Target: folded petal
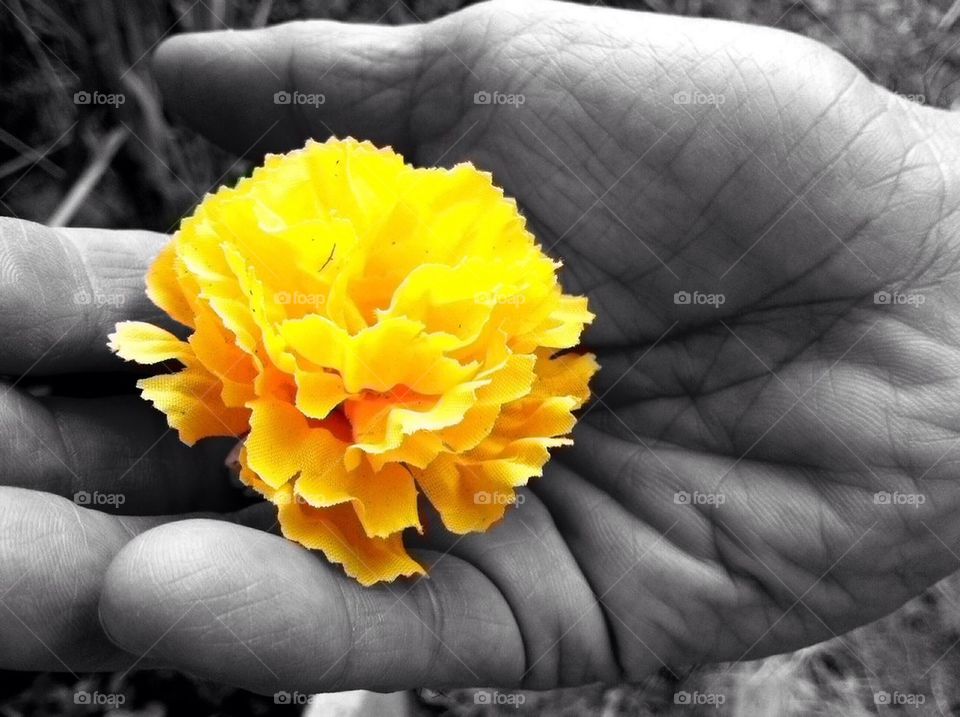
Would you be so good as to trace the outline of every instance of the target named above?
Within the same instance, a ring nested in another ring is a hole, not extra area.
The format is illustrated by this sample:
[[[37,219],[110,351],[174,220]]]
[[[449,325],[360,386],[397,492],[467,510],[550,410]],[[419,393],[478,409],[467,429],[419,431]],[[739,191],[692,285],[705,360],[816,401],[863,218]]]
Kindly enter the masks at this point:
[[[497,481],[495,477],[476,467],[459,463],[454,455],[446,454],[440,456],[417,475],[417,483],[431,503],[437,509],[446,528],[452,532],[460,534],[477,531],[485,531],[495,522],[502,518],[507,507],[516,501],[515,491],[510,484]]]
[[[384,537],[409,527],[420,528],[417,506],[417,494],[412,474],[407,469],[395,464],[376,472],[365,462],[359,463],[356,468],[348,470],[344,462],[346,444],[337,434],[341,428],[330,419],[312,425],[296,408],[279,401],[257,400],[252,402],[251,431],[245,442],[244,464],[265,484],[275,490],[287,483],[292,483],[295,495],[313,507],[322,508],[351,503],[367,535],[374,537]]]
[[[341,488],[351,496],[353,506],[367,536],[384,538],[408,528],[421,529],[417,505],[418,494],[412,472],[407,467],[397,464],[389,464],[376,471],[366,462],[362,462],[355,470],[338,474],[337,478],[344,479]],[[330,489],[325,485],[316,491],[317,480],[311,474],[303,474],[294,482],[294,492],[308,503],[317,507],[326,507],[322,502],[311,499],[317,493],[324,494]],[[330,476],[317,477],[329,482]]]
[[[464,365],[444,354],[458,342],[451,335],[423,333],[424,326],[419,322],[403,317],[387,318],[353,336],[326,317],[311,315],[295,320],[285,321],[279,331],[289,347],[302,359],[318,367],[337,371],[342,377],[345,390],[351,394],[363,391],[385,392],[401,384],[420,394],[437,395],[451,387],[468,380],[476,373],[477,364]]]
[[[319,550],[332,562],[341,564],[347,574],[366,586],[382,581],[392,581],[401,576],[410,576],[425,573],[425,569],[409,555],[404,547],[401,534],[397,533],[386,538],[368,537],[351,505],[339,505],[327,508],[316,508],[295,499],[278,505],[278,517],[284,536],[309,548]]]
[[[175,249],[175,240],[165,245],[149,268],[146,279],[147,294],[153,303],[178,322],[189,327],[193,327],[193,312],[191,306],[191,302],[181,284],[178,274],[178,261]]]
[[[315,419],[321,419],[326,418],[328,414],[350,396],[345,390],[342,379],[338,373],[323,371],[307,371],[296,369],[294,375],[297,387],[296,396],[296,407],[306,415]]]
[[[256,399],[250,402],[250,432],[245,442],[247,464],[261,480],[274,489],[306,473],[313,477],[344,472],[343,459],[346,444],[320,423],[315,427],[310,425],[307,420],[293,405],[272,399]],[[323,500],[329,505],[349,500],[351,496],[335,490],[335,482],[331,481],[330,493]]]
[[[190,346],[166,330],[144,322],[131,321],[117,323],[114,333],[109,336],[108,348],[125,360],[150,365],[171,360],[185,362],[194,356]]]
[[[162,412],[166,414],[169,425],[177,430],[182,441],[188,445],[193,445],[196,441],[206,437],[221,436],[239,436],[246,432],[250,413],[248,409],[225,406],[221,398],[222,384],[202,367],[191,365],[176,373],[159,375],[139,380],[137,384],[144,398],[150,401]]]
[[[580,296],[564,296],[560,298],[556,309],[551,313],[546,326],[528,338],[541,346],[555,348],[569,348],[575,346],[579,343],[584,327],[592,322],[595,317],[587,308],[587,298]]]

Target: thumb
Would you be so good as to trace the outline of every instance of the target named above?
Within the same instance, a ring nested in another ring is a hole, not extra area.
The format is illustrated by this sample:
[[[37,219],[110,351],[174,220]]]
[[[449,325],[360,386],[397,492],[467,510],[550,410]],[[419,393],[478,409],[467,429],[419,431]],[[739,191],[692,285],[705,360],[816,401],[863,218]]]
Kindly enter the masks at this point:
[[[249,155],[285,151],[301,145],[309,137],[320,139],[330,135],[353,135],[409,151],[425,138],[455,124],[458,104],[452,99],[459,90],[456,76],[467,71],[443,37],[458,23],[456,16],[424,25],[386,26],[317,21],[294,22],[265,29],[182,34],[172,37],[158,47],[152,66],[168,109],[198,131],[230,151]]]
[[[524,644],[509,605],[492,581],[461,558],[426,551],[418,557],[433,564],[428,578],[364,588],[313,553],[278,536],[208,520],[191,520],[168,524],[142,534],[122,549],[109,567],[100,601],[101,624],[112,641],[127,651],[209,679],[265,693],[288,689],[309,693],[363,688],[383,692],[422,686],[519,684],[524,670]]]

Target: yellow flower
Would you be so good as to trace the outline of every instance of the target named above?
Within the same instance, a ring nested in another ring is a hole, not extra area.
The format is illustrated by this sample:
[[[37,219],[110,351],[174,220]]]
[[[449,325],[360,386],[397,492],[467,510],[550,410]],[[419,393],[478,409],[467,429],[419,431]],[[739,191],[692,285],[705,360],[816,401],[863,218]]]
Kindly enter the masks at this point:
[[[542,474],[551,447],[568,444],[575,412],[589,397],[588,382],[598,367],[592,356],[562,350],[577,346],[584,326],[592,320],[585,298],[564,295],[556,277],[559,265],[540,250],[513,201],[469,163],[446,169],[413,168],[394,152],[362,141],[334,139],[282,155],[270,155],[251,177],[206,197],[156,259],[147,276],[148,296],[171,317],[193,331],[185,342],[163,329],[139,321],[118,324],[109,346],[124,359],[146,364],[179,361],[181,370],[140,380],[138,385],[188,445],[207,436],[246,437],[240,455],[240,478],[277,505],[283,535],[325,555],[364,585],[424,572],[403,546],[402,531],[421,528],[417,497],[421,494],[435,507],[447,528],[457,533],[487,530],[515,500],[515,488]]]

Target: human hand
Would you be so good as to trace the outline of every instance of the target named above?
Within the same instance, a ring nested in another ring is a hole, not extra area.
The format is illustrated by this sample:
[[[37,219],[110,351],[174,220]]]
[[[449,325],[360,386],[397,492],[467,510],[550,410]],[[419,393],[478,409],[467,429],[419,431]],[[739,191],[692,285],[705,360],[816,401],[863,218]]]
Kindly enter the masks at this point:
[[[243,502],[230,484],[223,463],[230,441],[210,441],[194,450],[186,449],[159,413],[131,392],[130,368],[108,352],[104,339],[118,320],[135,317],[169,323],[144,295],[144,269],[168,237],[150,232],[55,229],[2,217],[0,231],[0,374],[8,377],[0,386],[0,453],[3,470],[0,495],[0,667],[78,671],[127,668],[154,662],[126,654],[105,638],[96,614],[106,570],[113,557],[135,534],[184,514],[213,510],[236,522],[267,527],[274,522],[266,505],[238,512]]]
[[[587,293],[598,318],[586,341],[603,366],[572,450],[560,452],[502,524],[483,536],[428,533],[421,558],[433,565],[430,578],[364,589],[298,546],[266,533],[210,521],[176,521],[148,531],[122,549],[107,573],[100,606],[104,627],[124,649],[209,677],[260,690],[394,689],[418,685],[473,684],[540,686],[639,678],[662,665],[754,657],[812,642],[879,616],[955,567],[957,489],[949,453],[959,420],[953,405],[956,293],[953,280],[957,145],[950,115],[910,104],[871,84],[853,67],[820,45],[784,33],[739,25],[543,3],[472,8],[430,25],[389,29],[306,22],[258,32],[181,36],[159,48],[156,68],[170,108],[217,141],[241,153],[291,149],[309,136],[352,134],[402,148],[416,165],[472,160],[518,198],[542,244],[564,259],[567,290]],[[272,94],[285,90],[324,94],[324,104],[276,106]],[[480,90],[514,97],[512,104],[473,104]],[[716,297],[708,304],[674,302],[682,291]],[[914,498],[911,505],[877,501],[879,491]],[[909,302],[874,303],[879,290]]]

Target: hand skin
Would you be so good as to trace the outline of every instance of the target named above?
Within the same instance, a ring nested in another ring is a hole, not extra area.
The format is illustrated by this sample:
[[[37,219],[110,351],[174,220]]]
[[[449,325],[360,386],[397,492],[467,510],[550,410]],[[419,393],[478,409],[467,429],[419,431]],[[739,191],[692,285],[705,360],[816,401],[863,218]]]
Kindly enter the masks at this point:
[[[585,342],[603,364],[572,449],[559,452],[516,510],[488,534],[459,537],[429,530],[418,554],[432,566],[429,578],[363,589],[316,555],[265,531],[221,520],[130,519],[126,521],[21,487],[1,489],[0,659],[5,666],[76,670],[161,663],[262,692],[466,685],[543,688],[594,681],[637,680],[664,666],[753,658],[813,643],[879,617],[958,567],[960,333],[957,277],[958,135],[955,116],[900,100],[820,44],[778,31],[742,25],[541,2],[478,5],[430,24],[396,28],[309,22],[258,31],[175,36],[159,47],[154,67],[169,110],[223,146],[253,156],[300,146],[307,136],[352,135],[394,145],[420,166],[472,160],[517,197],[542,245],[564,259],[567,290],[587,293],[598,317]],[[215,486],[224,479],[212,460],[168,441],[128,466],[158,432],[145,429],[145,404],[98,409],[98,399],[56,410],[14,391],[3,398],[5,481],[69,496],[75,488],[32,442],[31,431],[64,450],[87,490],[130,486],[140,515],[218,508]],[[84,282],[136,292],[158,238],[59,230],[5,222],[0,267],[54,288],[1,301],[5,372],[56,372],[82,361],[119,371],[97,343],[117,319],[153,316],[140,299],[106,310],[63,303]],[[273,93],[291,89],[326,96],[321,106],[274,105]],[[523,95],[523,105],[473,103],[480,90]],[[674,303],[678,291],[723,295],[723,304]],[[66,262],[50,259],[62,244],[75,254]],[[910,300],[876,303],[879,290]],[[83,334],[56,339],[75,320]]]

